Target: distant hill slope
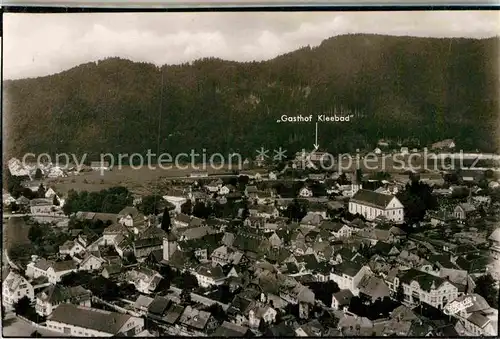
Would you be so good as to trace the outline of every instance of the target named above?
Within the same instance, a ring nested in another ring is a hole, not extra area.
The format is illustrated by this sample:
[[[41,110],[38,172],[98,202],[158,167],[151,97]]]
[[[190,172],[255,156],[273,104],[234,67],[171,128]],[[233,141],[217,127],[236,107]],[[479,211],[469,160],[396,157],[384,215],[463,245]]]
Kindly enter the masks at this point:
[[[498,147],[499,79],[499,38],[481,39],[440,39],[357,34],[340,36],[325,40],[317,47],[300,49],[265,62],[241,63],[216,59],[203,59],[190,64],[163,67],[164,85],[161,121],[161,150],[174,153],[193,149],[218,152],[239,151],[250,156],[262,145],[270,148],[281,146],[291,151],[311,146],[314,141],[314,126],[301,124],[277,124],[276,120],[283,114],[317,114],[336,111],[351,112],[357,115],[353,122],[320,125],[320,146],[332,152],[343,152],[366,146],[372,147],[378,138],[418,138],[423,145],[446,138],[454,138],[460,147],[493,151]],[[144,153],[149,149],[156,150],[160,100],[160,69],[150,64],[133,62],[117,58],[112,58],[96,63],[87,63],[55,75],[4,82],[5,98],[4,129],[7,155],[18,156],[26,152],[71,152],[97,154],[101,152]]]

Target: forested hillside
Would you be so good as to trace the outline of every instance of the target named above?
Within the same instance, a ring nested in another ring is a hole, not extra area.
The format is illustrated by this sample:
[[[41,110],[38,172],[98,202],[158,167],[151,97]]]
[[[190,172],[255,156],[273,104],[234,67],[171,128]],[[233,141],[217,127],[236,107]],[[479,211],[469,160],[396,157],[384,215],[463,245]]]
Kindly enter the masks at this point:
[[[281,146],[291,151],[311,146],[314,141],[314,124],[279,124],[275,121],[283,114],[316,114],[338,111],[357,115],[350,123],[326,123],[320,125],[320,146],[331,152],[342,152],[374,145],[379,138],[418,138],[423,146],[444,138],[454,138],[463,149],[477,148],[493,152],[498,145],[499,84],[499,38],[483,39],[439,39],[357,34],[330,38],[313,48],[303,48],[264,62],[241,63],[216,59],[206,59],[187,64],[158,67],[116,58],[81,65],[55,75],[4,82],[4,135],[8,156],[18,156],[26,152],[69,152],[97,154],[101,152],[144,153],[149,149],[156,151],[158,124],[161,128],[161,151],[174,153],[193,149],[220,152],[238,151],[251,156],[261,145],[269,148]],[[164,76],[164,88],[161,92],[161,71]]]

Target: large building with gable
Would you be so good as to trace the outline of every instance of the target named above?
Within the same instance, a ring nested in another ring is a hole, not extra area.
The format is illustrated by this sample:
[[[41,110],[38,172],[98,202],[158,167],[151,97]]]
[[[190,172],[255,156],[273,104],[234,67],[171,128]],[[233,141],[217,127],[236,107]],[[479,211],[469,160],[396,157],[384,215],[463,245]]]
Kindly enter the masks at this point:
[[[393,195],[384,194],[364,189],[359,189],[352,197],[349,202],[349,213],[354,214],[359,214],[368,220],[373,220],[380,216],[383,216],[396,223],[402,223],[404,220],[404,207],[400,201]]]

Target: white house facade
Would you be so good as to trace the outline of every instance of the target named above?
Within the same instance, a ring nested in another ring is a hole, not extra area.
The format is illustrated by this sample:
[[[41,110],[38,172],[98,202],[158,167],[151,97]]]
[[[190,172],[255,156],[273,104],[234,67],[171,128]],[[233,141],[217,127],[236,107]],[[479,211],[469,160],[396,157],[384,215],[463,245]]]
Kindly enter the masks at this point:
[[[99,270],[105,262],[105,260],[92,254],[87,254],[83,259],[79,265],[79,270],[82,271],[90,271]]]
[[[34,298],[34,289],[32,285],[23,277],[15,272],[11,271],[4,280],[2,284],[2,299],[5,306],[10,307],[20,299],[26,296],[31,300],[35,299]]]
[[[400,223],[404,222],[404,207],[400,201],[395,196],[383,194],[372,191],[361,189],[349,200],[349,213],[354,214],[360,214],[368,220],[373,220],[380,216],[383,216],[396,223]]]
[[[455,304],[467,304],[471,306],[462,309],[457,313],[453,314],[453,315],[459,322],[462,325],[458,332],[460,336],[475,336],[498,337],[498,310],[491,307],[489,305],[483,297],[477,294],[467,294],[469,295],[464,295],[452,301]]]
[[[203,287],[222,285],[226,278],[226,276],[223,272],[222,267],[218,266],[213,267],[205,265],[201,265],[195,272],[195,276],[197,279],[199,285]]]
[[[455,299],[459,296],[458,288],[448,280],[433,275],[416,269],[410,269],[399,278],[395,277],[390,283],[393,283],[393,290],[397,291],[400,284],[402,285],[404,294],[404,300],[411,304],[425,303],[439,309],[443,309],[449,302]]]
[[[65,334],[66,335],[78,337],[109,337],[116,336],[121,337],[125,336],[132,337],[137,336],[144,331],[144,319],[126,314],[124,314],[68,304],[60,304],[48,318],[46,322],[46,326],[49,330]]]
[[[334,271],[330,273],[330,280],[332,280],[338,285],[339,289],[344,290],[346,289],[351,291],[352,294],[356,296],[359,295],[358,285],[363,277],[368,274],[371,274],[371,269],[367,266],[360,266],[354,263],[350,262],[344,262],[334,267]]]
[[[32,260],[27,266],[26,272],[26,276],[33,278],[43,277],[47,277],[49,283],[55,284],[61,281],[62,276],[77,271],[76,263],[72,260],[67,261],[55,262],[49,261],[43,258],[38,258],[35,256]]]

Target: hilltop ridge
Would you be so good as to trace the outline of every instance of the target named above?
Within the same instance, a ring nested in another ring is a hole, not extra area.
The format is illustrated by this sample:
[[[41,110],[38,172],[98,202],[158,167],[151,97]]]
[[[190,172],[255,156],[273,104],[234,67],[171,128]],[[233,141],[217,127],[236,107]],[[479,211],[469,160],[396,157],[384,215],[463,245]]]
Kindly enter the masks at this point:
[[[498,151],[499,75],[498,62],[499,38],[482,39],[401,37],[365,34],[354,34],[328,38],[316,47],[305,47],[262,62],[239,62],[207,58],[184,64],[158,67],[152,64],[113,58],[83,64],[57,74],[35,78],[4,81],[4,117],[5,151],[8,156],[19,156],[27,152],[71,153],[145,153],[149,149],[156,150],[161,88],[161,72],[165,75],[160,126],[161,151],[176,152],[205,149],[209,152],[225,152],[238,151],[251,157],[260,145],[270,148],[282,146],[292,152],[314,143],[314,129],[306,124],[276,124],[282,114],[319,114],[338,111],[355,113],[362,117],[350,123],[321,125],[321,146],[331,152],[344,152],[373,145],[380,138],[418,138],[423,146],[440,139],[453,138],[461,148]]]

